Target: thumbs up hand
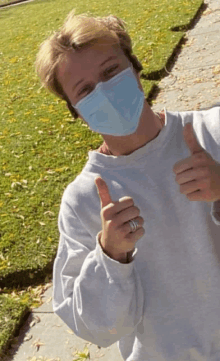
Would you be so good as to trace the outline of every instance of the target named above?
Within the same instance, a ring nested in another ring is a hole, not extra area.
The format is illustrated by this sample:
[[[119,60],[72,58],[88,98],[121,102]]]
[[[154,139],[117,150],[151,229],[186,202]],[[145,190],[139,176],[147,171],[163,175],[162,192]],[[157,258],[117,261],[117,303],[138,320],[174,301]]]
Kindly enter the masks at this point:
[[[135,206],[132,197],[124,197],[119,199],[119,201],[113,202],[110,195],[107,184],[105,182],[101,177],[97,177],[95,181],[101,204],[101,208],[102,230],[99,242],[104,252],[110,257],[122,263],[127,263],[127,259],[133,252],[135,244],[144,234],[146,232],[142,226],[144,222],[143,218],[139,216],[140,210]],[[138,227],[133,233],[129,222],[130,220],[134,220],[138,222]]]
[[[191,123],[187,123],[184,128],[183,132],[185,141],[191,153],[191,156],[179,162],[174,165],[173,170],[176,175],[176,181],[180,186],[180,193],[185,194],[187,198],[191,201],[199,201],[212,202],[220,200],[220,164],[215,161],[199,144],[193,130],[193,127]]]

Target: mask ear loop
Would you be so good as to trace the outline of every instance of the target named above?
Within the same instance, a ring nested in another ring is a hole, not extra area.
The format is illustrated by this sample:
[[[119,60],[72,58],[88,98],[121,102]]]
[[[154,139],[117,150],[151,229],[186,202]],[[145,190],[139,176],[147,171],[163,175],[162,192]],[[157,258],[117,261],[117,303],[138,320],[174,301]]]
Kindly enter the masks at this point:
[[[133,73],[134,74],[135,74],[135,70],[133,65],[131,61],[131,65],[130,68]]]

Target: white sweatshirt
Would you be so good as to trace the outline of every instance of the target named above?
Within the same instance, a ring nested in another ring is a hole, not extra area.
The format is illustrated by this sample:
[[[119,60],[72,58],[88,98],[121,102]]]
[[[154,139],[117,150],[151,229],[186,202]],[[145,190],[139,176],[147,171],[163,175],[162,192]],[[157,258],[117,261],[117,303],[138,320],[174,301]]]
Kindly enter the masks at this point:
[[[53,281],[54,285],[54,296],[53,303],[54,311],[74,332],[77,336],[102,347],[108,347],[117,341],[123,360],[131,361],[220,361],[220,201],[211,203],[194,201],[189,201],[186,196],[180,193],[173,169],[175,163],[190,156],[190,152],[184,141],[183,128],[187,122],[192,122],[199,144],[220,164],[220,106],[206,111],[184,112],[165,112],[165,126],[156,138],[128,156],[111,156],[92,151],[88,152],[89,158],[82,171],[64,192],[59,217],[60,243],[54,265]],[[132,262],[124,265],[112,259],[103,252],[98,240],[98,235],[102,228],[100,215],[101,207],[94,179],[99,175],[107,182],[113,202],[124,196],[131,196],[145,221],[145,234],[136,244]]]

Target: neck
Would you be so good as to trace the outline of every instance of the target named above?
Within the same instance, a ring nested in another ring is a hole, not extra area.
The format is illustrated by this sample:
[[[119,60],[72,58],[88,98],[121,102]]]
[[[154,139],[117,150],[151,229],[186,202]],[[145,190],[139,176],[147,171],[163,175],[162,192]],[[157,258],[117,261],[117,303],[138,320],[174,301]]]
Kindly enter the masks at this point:
[[[162,119],[160,119],[158,115],[153,112],[147,102],[145,101],[144,107],[141,118],[140,117],[139,125],[135,133],[127,136],[118,136],[102,135],[103,138],[109,150],[109,153],[115,156],[128,155],[132,153],[136,150],[142,147],[152,140],[156,138],[159,134],[162,128],[163,128]]]

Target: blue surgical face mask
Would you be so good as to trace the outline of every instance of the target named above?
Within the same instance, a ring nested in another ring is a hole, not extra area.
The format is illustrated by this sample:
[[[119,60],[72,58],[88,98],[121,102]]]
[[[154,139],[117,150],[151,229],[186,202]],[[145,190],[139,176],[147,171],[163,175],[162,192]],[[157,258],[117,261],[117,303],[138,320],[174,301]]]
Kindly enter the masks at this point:
[[[143,108],[145,96],[143,92],[139,89],[137,80],[130,66],[106,82],[100,82],[91,93],[77,103],[74,107],[77,109],[93,131],[103,134],[118,136],[125,136],[134,133],[138,127],[140,118]]]

